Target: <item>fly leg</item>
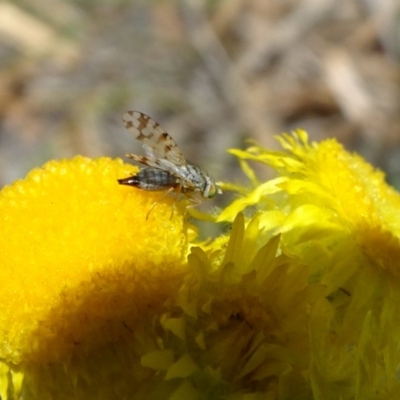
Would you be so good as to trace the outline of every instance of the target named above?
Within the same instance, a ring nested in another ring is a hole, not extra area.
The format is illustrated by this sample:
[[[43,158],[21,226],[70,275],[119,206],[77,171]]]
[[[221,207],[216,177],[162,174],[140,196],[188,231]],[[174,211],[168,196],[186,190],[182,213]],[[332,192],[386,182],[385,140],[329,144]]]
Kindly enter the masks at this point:
[[[158,203],[161,201],[173,191],[176,189],[173,187],[169,187],[164,193],[162,197],[158,200],[154,202],[150,209],[147,213],[146,216],[146,220],[148,220],[150,214]],[[171,217],[172,219],[172,214]]]

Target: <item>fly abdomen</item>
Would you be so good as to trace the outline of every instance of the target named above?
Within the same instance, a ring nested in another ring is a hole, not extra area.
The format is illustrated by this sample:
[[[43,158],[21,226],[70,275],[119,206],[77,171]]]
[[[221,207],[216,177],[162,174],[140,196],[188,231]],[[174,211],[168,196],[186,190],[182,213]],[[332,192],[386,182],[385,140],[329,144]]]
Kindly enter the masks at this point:
[[[136,175],[126,178],[118,180],[119,184],[132,186],[142,189],[151,191],[155,191],[164,190],[169,188],[178,186],[177,180],[173,175],[166,171],[156,168],[151,167],[147,167],[140,170]]]

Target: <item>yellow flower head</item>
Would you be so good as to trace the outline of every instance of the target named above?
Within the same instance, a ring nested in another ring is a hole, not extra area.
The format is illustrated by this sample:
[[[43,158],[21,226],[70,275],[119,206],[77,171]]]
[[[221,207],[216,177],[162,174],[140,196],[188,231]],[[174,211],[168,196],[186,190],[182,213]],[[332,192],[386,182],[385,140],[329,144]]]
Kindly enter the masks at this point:
[[[3,189],[0,195],[2,251],[2,266],[0,270],[1,290],[3,300],[0,304],[0,358],[13,363],[37,363],[54,362],[64,357],[88,351],[111,341],[131,335],[132,327],[147,319],[149,309],[158,308],[173,288],[176,277],[186,269],[183,264],[187,241],[181,213],[176,212],[170,221],[171,199],[160,201],[146,220],[147,211],[157,199],[157,195],[146,195],[142,192],[118,185],[117,179],[133,173],[135,168],[106,158],[94,160],[78,157],[70,161],[51,161],[42,168],[34,170],[23,180]]]
[[[394,322],[398,318],[400,299],[400,221],[398,217],[400,195],[385,183],[383,173],[375,170],[357,155],[349,154],[334,140],[310,144],[304,131],[298,131],[290,135],[284,135],[278,138],[285,151],[279,152],[270,151],[254,146],[245,151],[231,150],[239,159],[255,187],[248,191],[241,189],[242,196],[236,200],[221,213],[219,220],[231,220],[240,212],[252,207],[259,222],[258,238],[281,235],[280,256],[287,256],[303,265],[292,283],[294,289],[307,281],[306,294],[312,284],[322,284],[325,290],[309,304],[309,311],[304,313],[297,328],[300,339],[301,326],[307,326],[309,340],[302,359],[307,359],[308,366],[300,374],[308,378],[313,398],[323,399],[350,398],[370,399],[395,398],[398,392],[398,366],[400,362],[400,353],[397,348],[397,338],[400,333],[400,324]],[[267,165],[277,170],[278,178],[259,184],[246,163],[250,159]],[[298,301],[294,290],[292,299]]]

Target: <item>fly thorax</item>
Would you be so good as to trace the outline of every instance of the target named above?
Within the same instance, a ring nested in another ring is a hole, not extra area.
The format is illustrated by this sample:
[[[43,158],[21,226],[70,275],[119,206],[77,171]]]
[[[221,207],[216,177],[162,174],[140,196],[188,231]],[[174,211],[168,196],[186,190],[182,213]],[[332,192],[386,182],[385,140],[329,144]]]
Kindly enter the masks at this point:
[[[192,182],[193,185],[197,190],[202,191],[204,188],[206,183],[204,174],[198,167],[191,165],[187,165],[185,176],[185,178]]]

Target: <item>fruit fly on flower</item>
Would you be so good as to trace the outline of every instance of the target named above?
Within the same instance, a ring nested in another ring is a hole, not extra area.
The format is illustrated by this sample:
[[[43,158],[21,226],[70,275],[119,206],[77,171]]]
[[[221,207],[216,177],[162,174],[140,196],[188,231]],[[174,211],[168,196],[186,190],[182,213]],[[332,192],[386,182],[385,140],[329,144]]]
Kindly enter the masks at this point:
[[[150,191],[165,191],[167,194],[173,192],[186,195],[195,205],[199,203],[199,197],[207,198],[211,198],[218,194],[222,194],[221,190],[213,179],[199,168],[188,163],[182,154],[172,137],[158,124],[148,116],[140,112],[134,111],[128,111],[123,116],[123,121],[127,130],[134,134],[135,138],[142,142],[145,154],[142,156],[134,154],[126,154],[126,156],[146,166],[139,171],[136,175],[117,180],[120,184],[127,185]],[[154,204],[148,215],[155,205]]]

